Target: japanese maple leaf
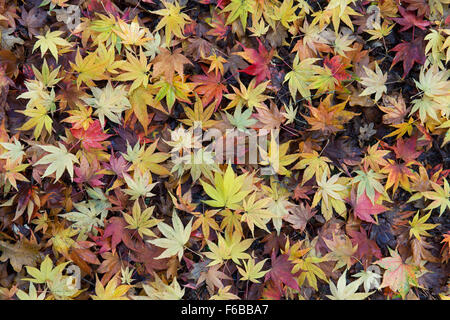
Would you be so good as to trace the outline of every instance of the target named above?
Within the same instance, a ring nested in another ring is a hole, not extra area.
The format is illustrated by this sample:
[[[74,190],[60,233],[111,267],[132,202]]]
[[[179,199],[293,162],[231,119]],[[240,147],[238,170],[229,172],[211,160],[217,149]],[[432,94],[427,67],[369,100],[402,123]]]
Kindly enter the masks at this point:
[[[101,243],[101,247],[99,251],[100,254],[109,251],[111,248],[114,253],[117,246],[123,239],[124,235],[124,231],[127,224],[123,218],[117,217],[111,217],[108,221],[108,223],[102,236],[93,238],[96,243]],[[104,240],[111,237],[110,243]]]
[[[275,249],[271,256],[271,269],[265,276],[264,282],[272,279],[277,287],[281,289],[281,283],[283,283],[289,287],[296,290],[300,290],[296,279],[291,272],[294,265],[288,260],[289,255],[285,254],[279,255],[277,258],[275,255]]]
[[[112,135],[104,133],[101,125],[99,120],[95,120],[85,131],[82,127],[78,129],[72,128],[70,129],[73,136],[81,141],[81,145],[88,151],[92,148],[97,149],[104,149],[104,146],[100,142],[104,141]]]
[[[389,251],[392,257],[387,257],[377,261],[374,263],[379,265],[386,270],[384,274],[380,289],[386,287],[390,287],[391,291],[398,292],[402,295],[403,299],[409,291],[411,285],[417,285],[417,280],[414,271],[413,266],[404,263],[401,257],[398,252],[393,250],[389,248]]]
[[[391,64],[391,68],[400,61],[403,61],[403,67],[404,71],[403,78],[407,75],[413,66],[415,62],[419,64],[423,65],[426,59],[424,52],[423,43],[423,38],[419,37],[409,42],[403,42],[395,46],[391,51],[397,52]]]
[[[351,75],[346,72],[345,70],[346,66],[343,62],[340,56],[334,56],[334,57],[330,59],[326,57],[323,62],[325,67],[326,67],[331,70],[334,78],[340,81],[347,80],[351,79]]]
[[[214,111],[216,111],[222,99],[223,92],[228,93],[228,89],[226,87],[222,82],[222,77],[220,73],[215,74],[214,72],[207,73],[207,69],[203,68],[206,74],[207,75],[195,75],[191,78],[196,87],[194,90],[196,93],[202,96],[202,102],[204,106],[208,105],[212,100],[216,101],[216,106]]]
[[[416,16],[413,12],[405,10],[402,6],[398,6],[399,11],[402,16],[402,18],[393,18],[391,19],[403,26],[400,30],[400,32],[408,30],[410,28],[415,26],[423,30],[425,30],[428,25],[432,24],[428,21],[426,21],[422,20],[423,16]]]
[[[414,161],[417,157],[421,155],[422,151],[416,151],[417,143],[417,136],[413,136],[405,140],[402,138],[397,139],[396,144],[396,146],[392,147],[390,147],[395,153],[397,159],[401,159],[405,161],[406,162],[410,162]]]
[[[430,12],[430,8],[427,0],[404,0],[404,2],[408,3],[407,9],[411,11],[418,10],[418,14],[421,16],[429,16]]]
[[[347,234],[351,237],[351,241],[354,246],[358,245],[358,250],[357,248],[356,255],[366,263],[366,265],[370,264],[372,257],[376,257],[377,259],[381,259],[382,257],[381,251],[377,244],[374,240],[368,238],[365,229],[360,225],[360,231],[353,230],[349,230]]]
[[[410,192],[410,183],[409,178],[413,178],[415,177],[411,170],[408,167],[409,163],[403,163],[399,164],[389,159],[389,164],[383,168],[380,172],[383,173],[388,173],[388,176],[385,188],[387,191],[393,185],[393,193],[395,193],[399,183],[403,189]]]
[[[238,71],[246,73],[250,75],[256,76],[256,83],[258,84],[266,79],[270,79],[271,73],[269,68],[271,59],[274,55],[276,49],[272,49],[269,53],[259,39],[257,38],[259,45],[257,50],[250,48],[246,48],[245,46],[238,42],[244,50],[244,52],[239,52],[234,54],[241,56],[251,64],[251,65],[244,69]]]
[[[79,167],[74,167],[75,175],[74,182],[79,183],[87,183],[93,187],[98,187],[103,186],[103,182],[101,180],[105,174],[99,174],[98,172],[101,168],[97,159],[95,158],[90,164],[86,157],[82,156]]]
[[[113,152],[110,157],[109,163],[104,162],[103,164],[104,168],[111,171],[115,174],[120,178],[123,178],[123,174],[127,172],[129,167],[130,167],[130,163],[129,163],[124,159],[122,155],[120,155],[116,157]]]
[[[209,35],[215,36],[217,40],[221,40],[225,39],[228,34],[230,30],[230,26],[225,25],[225,19],[224,15],[220,14],[218,14],[214,11],[213,10],[211,17],[205,21],[213,28],[206,33]]]
[[[181,54],[181,48],[174,50],[172,54],[169,50],[164,48],[160,48],[160,52],[157,56],[151,63],[153,66],[153,72],[152,76],[155,78],[160,75],[162,75],[171,83],[176,71],[180,76],[184,75],[183,69],[185,64],[192,64],[185,56]]]
[[[312,210],[310,206],[308,204],[304,205],[305,204],[301,203],[292,209],[291,209],[289,215],[283,218],[285,220],[291,224],[294,229],[298,229],[302,233],[306,227],[308,221],[316,214],[316,210]]]
[[[134,251],[130,254],[132,261],[143,263],[147,272],[151,275],[155,271],[166,269],[168,264],[168,259],[155,259],[160,255],[161,255],[164,249],[158,247],[151,244],[147,244],[141,241],[137,241],[133,250]]]
[[[352,201],[354,209],[354,216],[366,222],[375,223],[375,221],[371,216],[382,213],[388,210],[388,208],[382,205],[377,203],[378,200],[381,194],[375,191],[374,204],[372,202],[364,191],[361,196],[355,201],[356,197],[352,191]]]

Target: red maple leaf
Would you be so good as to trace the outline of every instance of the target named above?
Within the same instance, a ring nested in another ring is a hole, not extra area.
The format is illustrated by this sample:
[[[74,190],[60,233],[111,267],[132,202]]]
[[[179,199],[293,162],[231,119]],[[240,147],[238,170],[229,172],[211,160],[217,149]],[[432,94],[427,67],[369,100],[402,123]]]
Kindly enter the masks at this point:
[[[87,150],[91,148],[100,149],[105,149],[100,143],[112,135],[104,133],[99,120],[96,120],[85,130],[82,128],[77,129],[73,128],[70,129],[73,136],[81,141],[82,146]]]
[[[101,180],[105,174],[101,174],[97,173],[101,170],[101,168],[98,161],[95,157],[90,164],[86,157],[82,156],[80,166],[74,168],[75,173],[76,177],[73,179],[77,183],[87,183],[93,187],[98,187],[103,186],[103,182]]]
[[[360,226],[360,231],[353,230],[349,230],[348,233],[351,238],[352,245],[354,246],[358,245],[358,250],[357,248],[356,254],[361,261],[362,259],[366,267],[372,262],[372,257],[376,257],[377,259],[381,259],[382,257],[381,251],[375,241],[368,238],[366,232],[362,226]]]
[[[326,57],[323,62],[325,67],[326,67],[331,70],[334,78],[340,81],[347,80],[351,79],[351,75],[346,72],[345,69],[347,67],[342,60],[340,56],[334,56],[334,57],[330,59]]]
[[[357,199],[354,190],[351,195],[352,202],[354,209],[354,215],[360,219],[367,222],[375,223],[375,220],[371,217],[381,213],[387,211],[388,208],[380,204],[377,204],[377,201],[381,194],[375,191],[375,200],[373,205],[371,201],[367,196],[364,191],[361,196]]]
[[[415,26],[423,30],[425,30],[428,25],[432,24],[428,21],[425,21],[421,18],[424,16],[416,16],[413,12],[405,10],[403,7],[399,6],[399,10],[401,15],[402,15],[402,18],[393,18],[391,19],[403,26],[400,30],[400,32],[408,30],[410,28]]]
[[[113,254],[114,253],[118,244],[124,240],[125,236],[125,226],[127,225],[124,219],[119,217],[111,217],[108,221],[108,223],[102,235],[100,232],[100,236],[93,236],[92,238],[96,243],[96,244],[101,246],[100,251],[99,249],[99,254],[112,250]],[[112,239],[107,239],[110,237]]]
[[[394,151],[397,158],[397,159],[401,159],[405,161],[405,162],[409,162],[414,161],[417,157],[421,155],[422,151],[416,151],[417,143],[417,138],[418,137],[414,136],[405,140],[401,138],[397,140],[396,144],[397,145],[392,147],[388,147]]]
[[[266,79],[270,79],[271,73],[269,68],[272,57],[274,56],[275,51],[273,48],[269,53],[259,39],[258,40],[259,45],[257,50],[250,48],[246,48],[245,46],[238,42],[244,50],[244,52],[239,52],[234,54],[239,55],[252,64],[244,69],[238,71],[246,73],[250,75],[256,76],[256,82],[259,83]]]
[[[265,281],[272,279],[277,287],[281,289],[281,282],[287,286],[296,290],[300,290],[296,279],[291,272],[294,265],[288,260],[289,255],[285,254],[279,255],[277,258],[275,255],[275,251],[276,250],[272,251],[271,260],[272,266],[271,270],[267,273],[265,277]]]
[[[215,110],[216,111],[222,99],[223,92],[228,93],[228,89],[226,87],[222,82],[222,77],[220,73],[215,74],[214,72],[208,73],[206,69],[202,66],[203,70],[205,71],[206,75],[196,75],[192,77],[192,81],[198,86],[194,90],[196,93],[202,96],[202,102],[204,106],[208,105],[212,100],[216,101],[216,105]]]
[[[155,259],[165,250],[162,248],[160,248],[148,243],[143,243],[145,242],[139,240],[135,243],[133,248],[130,248],[134,251],[130,255],[131,259],[136,262],[143,263],[147,272],[151,274],[155,271],[162,270],[166,268],[168,263],[168,259]]]
[[[391,68],[400,61],[403,61],[403,67],[404,71],[403,78],[407,75],[413,66],[415,62],[419,64],[424,64],[426,58],[424,53],[423,42],[422,38],[419,37],[410,42],[406,42],[404,41],[393,48],[391,51],[397,52],[391,64]]]

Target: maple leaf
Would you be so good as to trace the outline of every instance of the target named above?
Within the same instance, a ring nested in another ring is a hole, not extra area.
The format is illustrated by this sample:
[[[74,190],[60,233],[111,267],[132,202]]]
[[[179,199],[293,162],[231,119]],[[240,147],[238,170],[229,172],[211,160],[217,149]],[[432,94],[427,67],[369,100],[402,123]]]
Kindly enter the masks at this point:
[[[180,53],[182,49],[180,47],[172,52],[164,48],[161,48],[159,53],[156,57],[151,63],[153,66],[153,72],[152,77],[155,78],[162,75],[170,82],[172,82],[175,72],[182,77],[185,75],[183,71],[184,65],[188,64],[193,65],[185,56]]]
[[[394,97],[386,95],[382,97],[385,105],[385,106],[378,105],[378,108],[384,112],[383,119],[383,123],[388,124],[399,124],[404,122],[404,118],[406,117],[408,112],[410,108],[407,109],[402,94],[399,94],[397,99]]]
[[[170,113],[175,103],[176,98],[180,101],[190,103],[189,94],[193,89],[195,85],[194,83],[186,83],[181,76],[176,75],[171,83],[163,78],[153,84],[153,88],[158,89],[157,95],[155,97],[157,103],[165,97],[168,108]],[[168,112],[162,108],[157,108],[166,113]],[[153,107],[158,107],[157,105]]]
[[[309,58],[305,59],[300,62],[299,54],[297,54],[294,59],[293,63],[292,70],[286,74],[284,82],[288,81],[288,84],[291,96],[294,100],[298,91],[303,98],[310,100],[311,98],[311,93],[309,87],[311,78],[316,72],[319,67],[313,64],[320,59],[314,58]]]
[[[418,137],[414,136],[405,140],[401,138],[397,140],[396,145],[391,147],[390,147],[395,153],[397,159],[401,159],[408,163],[414,163],[415,159],[420,156],[422,152],[418,151],[416,151],[417,145],[417,138]]]
[[[378,150],[379,145],[379,141],[376,144],[372,146],[367,148],[367,153],[362,160],[362,165],[363,163],[364,170],[368,170],[369,167],[377,172],[381,171],[380,170],[380,166],[384,166],[388,165],[388,161],[383,158],[388,155],[390,152],[389,150]]]
[[[139,59],[127,51],[127,61],[125,61],[118,67],[125,71],[116,77],[115,80],[122,81],[133,81],[129,91],[131,92],[141,86],[145,88],[147,87],[149,80],[149,73],[151,65],[147,63],[147,59],[145,55],[142,51],[140,52]]]
[[[159,278],[157,274],[155,274],[155,281],[148,284],[143,284],[143,288],[147,296],[133,296],[132,298],[135,300],[181,300],[185,293],[185,288],[182,289],[177,280],[176,277],[173,279],[171,284],[166,284]]]
[[[78,50],[75,59],[75,63],[69,62],[74,71],[78,72],[78,75],[76,81],[78,89],[79,89],[82,82],[91,87],[95,86],[94,80],[104,80],[104,73],[106,66],[106,61],[100,62],[97,55],[94,53],[90,53],[83,59],[81,56],[79,49]]]
[[[221,280],[221,279],[230,280],[231,280],[231,278],[221,271],[218,270],[222,267],[220,266],[222,265],[218,264],[207,268],[207,269],[206,273],[205,271],[201,272],[199,278],[198,276],[197,285],[201,284],[202,282],[206,282],[207,286],[207,288],[211,291],[209,292],[213,292],[215,287],[219,288],[223,288],[224,286]],[[207,263],[208,265],[209,260],[205,260],[207,261],[201,263],[201,265],[206,267]]]
[[[289,254],[282,254],[277,256],[273,250],[271,256],[271,268],[269,272],[265,276],[264,280],[267,281],[270,279],[273,280],[276,286],[281,289],[281,285],[282,283],[291,288],[299,291],[300,289],[299,285],[296,278],[294,276],[292,271],[293,271],[294,264],[289,260]]]
[[[389,250],[391,257],[386,257],[379,260],[374,263],[379,265],[386,270],[383,276],[383,279],[380,288],[388,287],[395,292],[399,292],[403,298],[404,298],[409,291],[411,286],[416,286],[418,285],[416,276],[414,271],[414,267],[408,264],[405,264],[402,259],[397,250],[393,250],[389,248]]]
[[[331,219],[333,210],[332,209],[334,208],[338,214],[343,215],[346,209],[345,204],[342,198],[341,194],[346,190],[345,186],[339,183],[339,174],[333,175],[331,178],[327,179],[327,172],[324,171],[320,181],[317,181],[318,186],[318,190],[315,195],[312,202],[311,207],[314,207],[318,205],[319,201],[321,201],[321,211],[324,216],[327,220]]]
[[[351,75],[346,72],[344,68],[348,67],[342,60],[341,56],[337,55],[329,59],[329,57],[325,57],[323,61],[323,65],[330,70],[331,70],[332,74],[333,77],[340,82],[340,81],[349,80],[351,79]]]
[[[285,121],[285,114],[281,112],[280,111],[277,107],[276,104],[271,101],[270,105],[270,109],[262,108],[256,108],[258,113],[253,116],[258,119],[261,123],[261,127],[267,129],[273,129],[280,128],[281,124]],[[258,126],[259,128],[259,123]]]
[[[35,287],[33,283],[30,283],[29,288],[29,292],[27,293],[22,290],[19,289],[16,293],[17,297],[21,300],[44,300],[46,296],[47,292],[47,288],[45,289],[38,295]]]
[[[344,266],[348,269],[357,261],[354,259],[354,255],[357,250],[358,245],[354,246],[349,238],[345,235],[337,235],[333,233],[333,241],[325,238],[323,239],[325,243],[331,251],[325,256],[329,260],[333,260],[337,262],[333,270],[334,271]]]
[[[161,248],[165,248],[164,252],[155,259],[162,259],[177,255],[180,261],[182,257],[184,250],[184,246],[189,240],[192,229],[192,218],[188,224],[184,227],[180,219],[175,211],[173,211],[172,220],[172,227],[163,222],[159,223],[157,227],[161,233],[166,237],[152,240],[148,240],[146,241]]]
[[[399,164],[390,159],[389,160],[389,164],[381,169],[380,173],[387,173],[388,175],[387,181],[385,185],[385,190],[387,190],[393,186],[393,192],[394,194],[400,184],[405,191],[410,191],[410,185],[409,178],[413,178],[415,176],[409,168],[408,169],[409,164],[403,163]]]
[[[308,130],[319,130],[326,134],[334,133],[343,130],[344,128],[343,124],[351,120],[355,116],[359,114],[352,112],[344,110],[347,101],[332,106],[332,96],[330,93],[326,98],[322,100],[317,109],[311,105],[307,105],[310,112],[311,116],[304,115],[304,117],[312,127]]]
[[[221,13],[226,12],[230,12],[226,21],[227,25],[232,23],[234,21],[239,18],[243,28],[245,31],[247,24],[247,18],[249,13],[255,13],[256,1],[254,0],[231,0],[229,4],[223,9]]]
[[[134,251],[130,254],[131,259],[136,262],[143,263],[145,267],[145,269],[149,274],[153,274],[156,270],[163,270],[167,267],[168,259],[158,259],[157,257],[163,253],[164,249],[153,245],[148,243],[141,242],[139,241],[134,244],[132,248],[130,248]]]
[[[100,164],[96,158],[89,163],[88,159],[83,155],[82,155],[79,167],[74,167],[76,178],[74,178],[74,182],[79,183],[87,183],[93,187],[98,187],[103,185],[102,179],[104,175],[99,173]]]
[[[152,183],[151,173],[146,171],[143,175],[138,172],[140,171],[135,171],[132,179],[128,174],[124,173],[124,179],[128,186],[128,188],[123,191],[131,196],[130,200],[135,200],[142,196],[145,197],[151,197],[155,195],[151,191],[158,182]]]
[[[256,76],[256,83],[259,84],[264,80],[271,77],[271,72],[269,68],[271,60],[275,53],[275,49],[272,49],[269,53],[259,39],[257,39],[259,44],[258,49],[246,48],[243,44],[239,43],[245,52],[239,52],[234,54],[241,56],[251,64],[250,66],[244,69],[238,71],[246,73],[250,75]]]
[[[24,110],[17,111],[31,118],[17,130],[29,130],[35,128],[33,133],[35,138],[37,139],[41,136],[42,130],[45,126],[46,131],[51,135],[53,120],[48,114],[48,110],[43,105],[39,104],[32,108],[27,108]]]
[[[191,127],[196,127],[200,122],[202,129],[207,129],[215,125],[218,121],[210,120],[216,108],[216,102],[214,102],[206,108],[202,100],[197,96],[194,105],[193,109],[185,105],[183,108],[188,119],[181,119],[180,121],[185,124]]]
[[[231,285],[220,288],[219,287],[217,294],[214,295],[210,297],[210,300],[239,300],[240,298],[236,295],[230,292],[229,292],[232,286]]]
[[[225,238],[218,234],[217,233],[218,241],[216,245],[214,242],[208,240],[207,242],[210,252],[204,252],[204,255],[208,258],[212,260],[207,266],[213,266],[219,264],[221,264],[225,261],[230,259],[239,266],[241,263],[238,259],[242,260],[252,258],[249,254],[245,252],[251,245],[253,243],[253,239],[246,239],[242,240],[241,235],[236,232],[231,235],[229,233],[225,233]]]
[[[32,52],[34,52],[39,47],[41,51],[41,59],[49,49],[55,60],[58,61],[58,50],[57,46],[64,47],[71,46],[71,44],[66,40],[60,37],[64,33],[61,31],[53,31],[47,30],[45,36],[40,35],[36,36],[39,40],[35,42]]]
[[[400,32],[406,31],[407,30],[412,27],[417,27],[423,30],[425,30],[428,25],[432,24],[428,21],[423,21],[421,16],[416,16],[413,12],[406,10],[401,6],[398,6],[398,9],[402,17],[403,18],[390,18],[399,24],[403,26],[400,30]]]
[[[419,217],[419,212],[417,212],[412,221],[409,221],[410,227],[410,236],[411,238],[414,234],[414,237],[421,241],[421,236],[432,236],[426,231],[433,229],[439,225],[440,224],[433,224],[425,223],[429,218],[431,214],[431,211],[427,214],[420,218]]]
[[[414,64],[415,63],[424,64],[426,59],[424,52],[423,45],[423,39],[419,37],[409,42],[403,42],[395,46],[391,51],[397,52],[391,64],[391,68],[400,61],[403,61],[403,68],[404,72],[402,78],[405,78],[410,71]]]
[[[211,72],[209,72],[204,75],[195,75],[191,77],[192,80],[196,87],[194,89],[196,93],[202,96],[202,101],[204,105],[208,105],[211,101],[215,101],[215,107],[214,111],[216,111],[219,106],[223,96],[223,92],[228,93],[227,87],[222,83],[223,79],[221,74],[214,74]]]
[[[111,217],[108,221],[106,225],[105,230],[101,238],[103,243],[101,249],[100,247],[99,253],[101,254],[112,249],[113,254],[114,253],[118,244],[125,238],[124,231],[126,224],[125,220],[119,217]],[[110,242],[104,241],[111,236]]]
[[[105,288],[96,276],[95,295],[90,295],[93,300],[130,300],[126,295],[128,291],[131,287],[130,285],[119,285],[120,281],[116,275],[108,283]]]
[[[434,182],[430,181],[433,191],[422,192],[423,196],[428,199],[433,200],[425,209],[427,210],[431,210],[435,208],[440,207],[440,217],[446,209],[450,209],[450,187],[447,179],[444,179],[443,187]]]
[[[78,129],[74,128],[70,129],[73,136],[81,141],[82,146],[88,151],[92,148],[100,149],[104,149],[104,147],[101,143],[112,135],[104,133],[101,125],[99,120],[95,120],[87,129],[81,128]]]
[[[249,194],[251,190],[243,189],[244,180],[247,175],[245,174],[238,176],[233,171],[231,164],[229,164],[223,176],[220,172],[216,172],[214,178],[214,186],[211,185],[204,181],[200,180],[200,182],[204,190],[213,200],[205,200],[202,202],[214,207],[226,207],[232,209],[237,209],[240,202]]]
[[[254,227],[256,226],[270,233],[266,226],[272,217],[272,214],[267,209],[270,199],[264,198],[256,200],[256,193],[252,193],[248,200],[244,199],[242,206],[243,214],[240,221],[245,221],[254,236]]]
[[[373,200],[369,199],[365,192],[359,197],[355,200],[353,194],[352,195],[354,210],[354,215],[360,219],[367,222],[374,223],[376,222],[371,217],[384,212],[388,210],[388,208],[379,203],[382,198],[381,193],[375,192],[374,195]],[[384,187],[383,190],[384,193]]]
[[[387,80],[387,74],[383,75],[383,74],[377,63],[375,62],[375,72],[371,70],[364,66],[363,67],[366,73],[367,77],[362,77],[361,84],[367,87],[359,94],[362,96],[370,95],[375,93],[375,101],[377,101],[381,98],[382,94],[387,92],[387,88],[385,84]]]
[[[138,21],[136,16],[129,25],[120,18],[117,20],[118,28],[113,28],[112,31],[116,33],[122,41],[120,42],[125,45],[126,48],[130,48],[130,45],[141,46],[148,42],[152,38],[145,37],[146,33],[146,29],[140,27]]]
[[[133,112],[136,116],[138,120],[141,124],[144,130],[144,133],[148,134],[148,127],[151,121],[148,112],[148,106],[154,106],[155,102],[153,92],[150,88],[139,87],[133,91],[129,97],[129,101],[133,110]]]
[[[358,175],[353,178],[352,184],[358,183],[357,192],[357,200],[365,193],[372,203],[375,204],[375,190],[381,194],[385,194],[383,185],[378,181],[385,178],[383,174],[377,173],[370,169],[368,172],[357,170],[354,172]]]
[[[58,275],[61,275],[64,269],[69,263],[69,262],[60,263],[54,267],[54,265],[48,254],[45,258],[40,265],[39,269],[34,267],[26,266],[26,270],[29,275],[34,278],[24,278],[23,280],[29,281],[33,283],[46,283],[47,281],[51,281],[58,277]]]
[[[371,263],[373,256],[380,260],[382,257],[381,251],[377,244],[374,240],[368,238],[366,232],[362,226],[360,226],[360,231],[352,230],[348,230],[348,233],[351,238],[351,241],[354,247],[357,245],[356,257],[362,260],[365,268],[367,269],[367,265]]]
[[[261,152],[261,157],[262,161],[259,163],[263,165],[268,165],[277,173],[281,175],[285,175],[289,177],[291,175],[291,171],[286,168],[285,167],[293,163],[299,156],[298,154],[287,154],[291,142],[287,142],[283,144],[278,146],[274,138],[270,140],[269,148],[268,152]]]
[[[242,275],[241,280],[245,280],[250,281],[254,283],[260,283],[257,279],[262,277],[267,273],[271,270],[269,270],[261,271],[267,259],[265,259],[255,264],[255,260],[252,258],[248,260],[243,262],[244,266],[244,268],[237,266],[239,273]]]
[[[293,168],[293,170],[300,169],[305,169],[303,173],[303,177],[301,183],[303,185],[309,180],[315,176],[317,181],[322,178],[323,173],[327,171],[327,175],[329,175],[330,171],[328,163],[331,163],[331,160],[328,158],[320,155],[314,150],[310,153],[306,152],[299,154],[303,159],[298,162]]]
[[[218,212],[218,210],[207,210],[206,212],[202,214],[201,213],[191,212],[198,218],[194,221],[193,225],[192,230],[193,231],[197,230],[200,226],[205,240],[209,239],[210,233],[210,229],[217,231],[221,230],[220,229],[220,228],[214,217]]]
[[[66,147],[58,141],[58,147],[48,145],[48,146],[39,145],[39,147],[50,154],[44,156],[40,160],[33,164],[33,166],[44,164],[49,164],[44,173],[42,177],[46,177],[54,173],[56,173],[55,181],[58,181],[60,177],[61,177],[65,170],[67,170],[72,180],[73,180],[73,163],[80,163],[76,157],[76,156],[67,151]]]
[[[91,232],[94,228],[99,227],[103,227],[103,222],[109,212],[105,209],[109,206],[109,203],[99,201],[91,200],[87,202],[82,202],[74,203],[74,206],[77,211],[70,212],[60,215],[62,217],[70,221],[74,222],[71,227],[78,230],[78,232],[82,235],[88,232]],[[95,231],[93,235],[96,235]]]
[[[308,222],[316,213],[316,211],[311,209],[311,207],[307,204],[300,203],[300,204],[296,206],[289,211],[291,213],[287,216],[282,218],[291,224],[294,229],[298,229],[301,233],[302,232],[304,231]]]
[[[13,244],[5,241],[0,241],[0,250],[2,251],[2,255],[0,257],[0,262],[6,262],[9,258],[9,262],[13,268],[16,272],[20,272],[22,270],[23,266],[32,267],[36,266],[37,261],[40,259],[40,255],[39,250],[41,246],[37,244],[35,239],[28,240],[24,236],[21,239]]]
[[[362,283],[362,279],[360,278],[352,282],[348,286],[346,283],[346,275],[347,271],[346,269],[340,277],[337,283],[337,287],[333,282],[330,281],[330,287],[331,295],[326,296],[331,300],[363,300],[375,292],[376,291],[361,293],[356,292]]]
[[[185,13],[181,13],[182,8],[177,1],[171,2],[167,2],[163,1],[162,3],[165,8],[156,11],[152,11],[152,13],[163,16],[154,30],[155,33],[162,28],[165,27],[166,42],[166,46],[169,47],[170,42],[173,36],[174,35],[182,39],[184,38],[183,31],[184,27],[191,19]]]
[[[156,237],[156,236],[150,228],[158,225],[162,220],[158,219],[152,218],[153,211],[155,207],[153,206],[147,208],[142,212],[138,200],[136,200],[133,206],[132,211],[132,215],[124,213],[124,219],[128,224],[125,228],[132,229],[137,229],[138,233],[142,239],[145,235],[149,236]]]
[[[127,97],[127,92],[124,86],[120,85],[114,88],[112,86],[111,82],[108,82],[105,88],[100,88],[94,87],[90,89],[95,97],[81,99],[88,104],[96,109],[93,115],[98,115],[100,122],[103,128],[105,125],[105,117],[111,121],[115,123],[120,123],[121,113],[131,107],[131,105]]]
[[[252,79],[247,89],[241,81],[240,83],[240,89],[233,86],[232,87],[235,93],[231,94],[226,94],[225,97],[231,101],[225,109],[229,109],[235,107],[246,105],[251,109],[254,107],[259,107],[263,108],[265,106],[261,103],[269,98],[269,96],[263,94],[267,87],[269,81],[263,82],[259,84],[256,84],[256,78]]]
[[[25,154],[23,150],[23,145],[14,137],[13,143],[5,142],[1,142],[0,145],[5,149],[9,151],[3,153],[0,155],[0,159],[10,159],[13,163],[17,160],[22,163],[22,159]]]

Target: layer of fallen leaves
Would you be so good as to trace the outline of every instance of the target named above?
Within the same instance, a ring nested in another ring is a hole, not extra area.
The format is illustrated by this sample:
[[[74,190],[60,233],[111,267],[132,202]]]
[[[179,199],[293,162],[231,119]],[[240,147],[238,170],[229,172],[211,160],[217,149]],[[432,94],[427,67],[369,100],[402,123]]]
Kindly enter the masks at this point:
[[[450,121],[450,84],[447,64],[450,59],[450,35],[449,0],[385,0],[211,0],[191,1],[33,0],[29,1],[5,0],[0,2],[0,295],[1,299],[359,299],[449,299],[450,213],[449,161]],[[267,151],[258,150],[257,164],[249,162],[253,146],[248,138],[238,152],[239,164],[219,160],[217,150],[187,138],[188,131],[214,129],[219,133],[211,146],[221,145],[229,128],[245,132],[279,128],[279,149],[271,136],[267,141]],[[195,145],[200,162],[174,156]]]

